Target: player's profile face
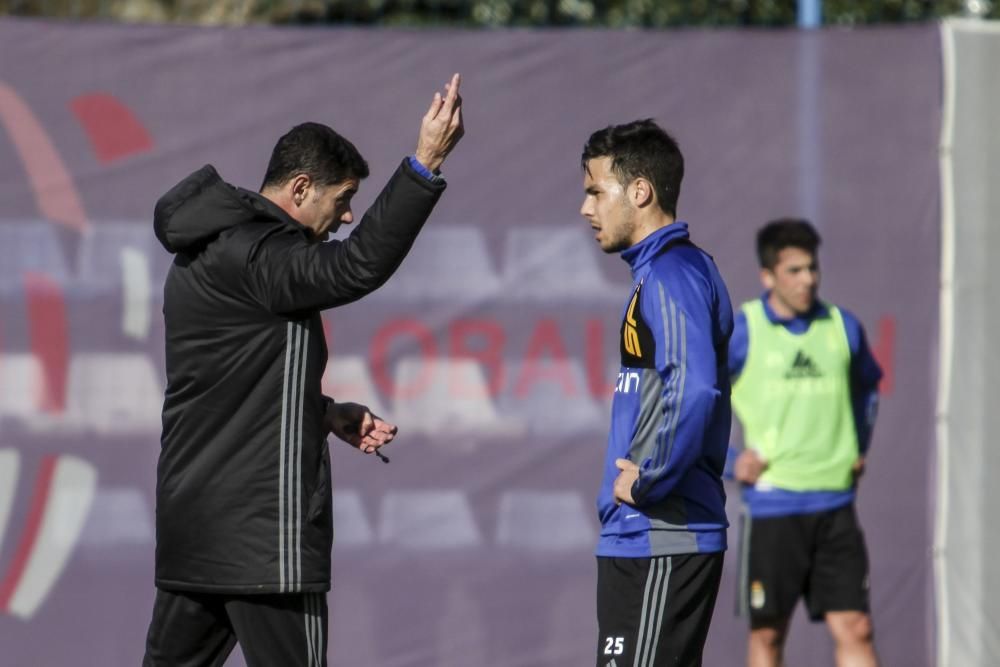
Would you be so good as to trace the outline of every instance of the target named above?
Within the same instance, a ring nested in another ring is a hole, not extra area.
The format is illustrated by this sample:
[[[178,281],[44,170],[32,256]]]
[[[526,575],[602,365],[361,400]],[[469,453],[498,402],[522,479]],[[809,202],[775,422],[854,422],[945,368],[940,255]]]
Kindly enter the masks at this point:
[[[351,201],[359,186],[359,181],[355,179],[349,179],[329,186],[313,186],[313,192],[308,196],[309,205],[304,213],[310,221],[300,220],[303,224],[312,229],[315,236],[321,240],[326,240],[330,234],[336,232],[340,225],[353,223],[353,213],[351,207]]]
[[[815,255],[803,249],[794,247],[786,247],[779,251],[777,261],[773,269],[765,269],[762,273],[762,278],[766,288],[770,289],[773,297],[772,303],[784,311],[777,314],[785,316],[804,315],[812,309],[817,296],[820,279],[818,261]]]
[[[626,249],[634,244],[635,224],[635,213],[626,196],[626,191],[612,171],[612,157],[600,157],[588,161],[584,174],[584,184],[585,196],[580,212],[590,223],[595,232],[595,239],[605,253],[613,253]]]

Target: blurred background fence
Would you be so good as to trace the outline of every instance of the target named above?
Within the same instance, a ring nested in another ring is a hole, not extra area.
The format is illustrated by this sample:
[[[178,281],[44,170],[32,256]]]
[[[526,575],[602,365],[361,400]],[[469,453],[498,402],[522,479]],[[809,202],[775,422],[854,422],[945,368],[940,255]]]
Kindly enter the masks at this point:
[[[796,0],[325,0],[0,0],[0,15],[64,17],[75,19],[106,19],[143,22],[173,22],[215,25],[257,23],[288,24],[340,24],[382,26],[519,27],[639,27],[656,28],[679,27],[773,27],[795,25],[802,9]],[[1000,8],[988,0],[825,0],[819,12],[820,22],[827,25],[851,25],[918,22],[966,13],[997,18]]]

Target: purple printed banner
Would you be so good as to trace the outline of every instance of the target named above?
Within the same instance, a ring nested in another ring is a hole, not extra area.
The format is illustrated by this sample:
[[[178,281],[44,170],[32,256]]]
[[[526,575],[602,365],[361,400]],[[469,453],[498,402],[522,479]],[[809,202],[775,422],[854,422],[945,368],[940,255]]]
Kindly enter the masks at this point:
[[[188,173],[209,162],[231,183],[257,188],[276,137],[301,120],[325,121],[355,142],[373,167],[355,202],[361,211],[415,143],[421,115],[453,70],[462,72],[467,135],[443,169],[450,186],[407,261],[385,287],[360,302],[328,313],[328,393],[367,403],[402,427],[388,466],[333,442],[336,523],[329,659],[333,665],[525,667],[593,665],[596,646],[595,587],[596,496],[617,356],[617,318],[629,285],[625,263],[601,254],[578,210],[583,197],[579,153],[590,131],[614,123],[652,116],[677,136],[688,162],[679,211],[697,243],[714,255],[737,301],[759,293],[752,239],[757,228],[773,216],[808,215],[822,231],[823,295],[857,313],[886,372],[880,417],[858,503],[872,560],[873,611],[880,654],[886,665],[932,665],[931,494],[938,261],[939,39],[933,26],[855,31],[414,31],[268,28],[208,29],[0,20],[0,665],[138,665],[152,603],[153,496],[164,373],[160,287],[171,260],[152,236],[151,213],[156,197]],[[733,615],[739,508],[737,489],[730,488],[731,548],[706,654],[707,666],[742,663],[747,627]],[[787,660],[794,664],[833,665],[827,632],[799,617],[793,625]]]

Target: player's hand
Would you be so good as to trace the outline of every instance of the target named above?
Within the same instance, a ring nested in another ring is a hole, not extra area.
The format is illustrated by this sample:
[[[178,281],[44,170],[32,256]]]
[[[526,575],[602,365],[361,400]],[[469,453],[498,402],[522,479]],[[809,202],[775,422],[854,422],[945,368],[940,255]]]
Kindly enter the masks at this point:
[[[856,485],[865,472],[866,462],[864,456],[859,456],[852,466],[852,471],[853,483]]]
[[[429,108],[422,120],[415,157],[424,166],[436,173],[446,158],[464,134],[464,125],[462,115],[462,99],[459,93],[461,76],[456,72],[446,86],[446,91],[444,95],[436,91]]]
[[[394,439],[398,431],[397,427],[372,414],[366,406],[354,403],[330,402],[325,417],[325,423],[331,433],[367,454],[371,454]]]
[[[617,504],[625,503],[633,506],[634,502],[632,494],[632,489],[634,482],[639,478],[639,467],[630,460],[618,458],[615,462],[616,466],[620,471],[614,482],[614,497]]]
[[[742,451],[735,462],[733,472],[735,479],[740,482],[751,485],[755,484],[766,469],[768,464],[755,450],[747,448]]]

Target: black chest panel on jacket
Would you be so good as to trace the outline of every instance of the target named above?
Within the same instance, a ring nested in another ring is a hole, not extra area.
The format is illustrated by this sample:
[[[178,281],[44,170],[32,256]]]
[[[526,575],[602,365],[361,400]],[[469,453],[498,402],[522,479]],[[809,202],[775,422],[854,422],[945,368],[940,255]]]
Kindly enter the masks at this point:
[[[655,368],[655,340],[651,330],[642,317],[640,305],[643,284],[641,281],[636,287],[630,300],[620,330],[620,350],[622,366],[634,368]]]

